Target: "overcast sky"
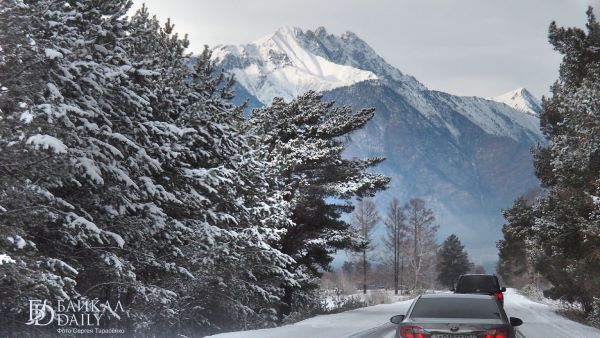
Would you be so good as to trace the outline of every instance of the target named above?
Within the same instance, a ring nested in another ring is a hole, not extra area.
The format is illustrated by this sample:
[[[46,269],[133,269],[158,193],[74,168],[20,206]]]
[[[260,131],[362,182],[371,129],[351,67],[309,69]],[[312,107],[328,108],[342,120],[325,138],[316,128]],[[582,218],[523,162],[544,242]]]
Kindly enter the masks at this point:
[[[134,8],[138,8],[143,2],[162,20],[171,18],[178,32],[189,33],[192,51],[199,51],[206,45],[249,43],[285,25],[309,29],[324,25],[330,33],[339,34],[347,30],[353,31],[370,45],[391,64],[403,72],[414,76],[430,88],[460,95],[492,96],[520,87],[526,87],[538,96],[547,94],[549,87],[556,78],[560,56],[547,44],[547,27],[553,19],[563,26],[585,26],[585,9],[590,5],[600,9],[600,0],[433,0],[395,1],[315,0],[291,1],[279,0],[229,1],[225,0],[134,0]]]

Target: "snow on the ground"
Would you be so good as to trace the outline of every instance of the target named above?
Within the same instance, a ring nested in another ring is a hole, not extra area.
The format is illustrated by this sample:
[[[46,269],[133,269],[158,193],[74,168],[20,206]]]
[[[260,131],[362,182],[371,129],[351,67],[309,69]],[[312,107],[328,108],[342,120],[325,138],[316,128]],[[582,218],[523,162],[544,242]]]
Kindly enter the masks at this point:
[[[358,289],[351,293],[344,293],[338,294],[335,289],[326,290],[326,296],[325,301],[329,310],[333,310],[336,306],[336,304],[350,299],[356,299],[366,303],[367,305],[390,304],[414,298],[414,296],[408,295],[394,294],[394,291],[390,289],[371,289],[367,290],[367,294],[363,293],[362,289]]]
[[[505,310],[508,316],[517,317],[523,320],[524,324],[518,327],[518,331],[526,338],[581,337],[591,338],[596,337],[600,337],[600,330],[572,321],[561,316],[556,313],[557,307],[552,305],[535,302],[520,294],[514,289],[508,289],[505,295]]]
[[[216,338],[319,338],[356,338],[360,337],[379,338],[390,338],[394,336],[394,326],[389,323],[389,317],[398,314],[404,314],[413,300],[405,300],[391,304],[385,304],[367,307],[336,314],[326,315],[320,315],[297,323],[276,328],[219,334],[211,337]],[[532,338],[595,337],[600,337],[600,330],[572,321],[561,316],[556,313],[557,305],[537,303],[520,294],[514,289],[508,289],[505,295],[505,309],[508,316],[521,318],[525,323],[518,327],[518,337]]]
[[[209,337],[218,338],[317,338],[348,337],[373,328],[388,324],[391,316],[399,314],[405,314],[413,300],[406,300],[391,304],[384,304],[357,309],[335,314],[325,315],[321,315],[301,321],[297,323],[276,328],[247,331],[220,334]],[[390,336],[388,331],[385,336]]]

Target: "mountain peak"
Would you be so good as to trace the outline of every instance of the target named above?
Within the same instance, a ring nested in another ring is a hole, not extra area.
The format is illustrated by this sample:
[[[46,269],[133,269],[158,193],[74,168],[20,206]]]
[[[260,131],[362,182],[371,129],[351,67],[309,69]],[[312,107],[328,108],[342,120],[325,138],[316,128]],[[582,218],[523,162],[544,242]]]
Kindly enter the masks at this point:
[[[396,68],[389,64],[355,33],[348,30],[337,36],[333,34],[328,34],[325,28],[320,27],[313,31],[309,30],[301,32],[298,36],[298,41],[305,49],[330,61],[337,64],[342,64],[374,73],[378,78],[402,83],[408,88],[421,91],[428,89],[413,77],[402,73]]]
[[[515,89],[514,92],[521,94],[529,93],[529,92],[526,88],[522,87]]]
[[[258,45],[263,44],[268,41],[277,38],[282,39],[280,38],[286,39],[290,38],[295,39],[299,33],[303,31],[299,27],[291,26],[282,26],[277,29],[273,32],[262,37],[252,42],[252,44],[256,44]]]
[[[310,32],[310,36],[297,27],[284,26],[278,29],[273,33],[265,36],[249,44],[238,46],[217,46],[213,51],[213,58],[220,67],[227,69],[235,75],[236,79],[246,90],[263,103],[270,103],[274,97],[280,97],[288,101],[309,90],[322,91],[330,90],[368,80],[374,80],[378,78],[373,72],[350,65],[338,63],[325,56],[313,52],[307,46],[307,42],[317,40],[328,36],[325,28],[319,28],[314,32]]]
[[[527,113],[531,115],[538,116],[541,109],[541,101],[525,88],[521,87],[514,90],[508,92],[501,95],[489,98],[490,100],[498,102],[503,103],[517,110]]]
[[[325,27],[321,26],[319,26],[316,30],[315,28],[314,34],[319,37],[323,37],[328,35],[328,33]]]
[[[296,36],[303,31],[302,30],[302,29],[298,27],[294,26],[289,26],[285,25],[287,26],[282,26],[276,30],[274,34],[270,34],[272,35],[277,34],[283,35]]]
[[[355,84],[362,81],[378,79],[395,83],[409,91],[423,91],[428,89],[413,77],[402,73],[397,69],[389,64],[364,41],[351,31],[347,31],[338,36],[328,33],[325,27],[319,27],[312,31],[290,26],[284,26],[271,33],[249,44],[238,46],[216,46],[213,51],[213,58],[221,68],[227,69],[236,76],[237,81],[262,103],[270,103],[274,97],[281,97],[287,101],[308,90],[324,91]]]
[[[341,36],[342,39],[358,39],[362,41],[364,44],[364,41],[357,36],[354,32],[348,30],[344,32],[343,32]]]

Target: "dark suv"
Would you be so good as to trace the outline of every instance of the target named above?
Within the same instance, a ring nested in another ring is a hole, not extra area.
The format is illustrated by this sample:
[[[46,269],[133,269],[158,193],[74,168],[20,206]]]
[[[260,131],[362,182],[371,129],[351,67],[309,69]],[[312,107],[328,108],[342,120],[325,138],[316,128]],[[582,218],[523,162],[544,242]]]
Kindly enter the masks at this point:
[[[507,289],[504,287],[500,287],[498,279],[495,275],[483,274],[464,274],[459,277],[454,290],[453,288],[454,293],[467,294],[480,294],[493,295],[499,302],[502,306],[504,303],[504,297],[503,293]]]

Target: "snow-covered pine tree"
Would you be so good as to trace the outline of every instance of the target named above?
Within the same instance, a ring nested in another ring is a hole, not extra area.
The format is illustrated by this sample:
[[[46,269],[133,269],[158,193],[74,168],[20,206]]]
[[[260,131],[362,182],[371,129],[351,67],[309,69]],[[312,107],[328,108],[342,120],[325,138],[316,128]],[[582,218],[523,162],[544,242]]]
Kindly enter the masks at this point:
[[[578,28],[559,28],[553,21],[549,30],[549,41],[563,56],[558,79],[552,87],[552,97],[543,100],[543,108],[540,116],[542,129],[550,141],[549,145],[536,148],[534,156],[534,166],[546,193],[530,207],[521,207],[518,200],[511,213],[515,222],[510,220],[508,226],[511,233],[523,234],[529,258],[534,263],[536,268],[553,286],[546,294],[566,301],[579,303],[588,315],[594,311],[594,299],[600,298],[600,198],[600,110],[600,25],[590,7],[588,11],[587,32]]]
[[[2,226],[13,232],[20,232],[22,240],[13,246],[18,256],[15,265],[43,274],[39,282],[23,283],[20,289],[23,298],[48,300],[55,303],[59,299],[99,298],[114,303],[121,301],[126,310],[119,315],[123,321],[113,320],[110,325],[134,327],[129,324],[147,317],[146,310],[148,305],[167,314],[172,291],[144,282],[144,273],[148,265],[168,266],[170,261],[150,260],[147,266],[139,265],[131,258],[153,256],[153,245],[134,250],[132,243],[154,244],[152,226],[159,227],[165,220],[161,211],[146,193],[154,188],[148,178],[160,171],[161,158],[150,152],[160,140],[151,141],[152,135],[147,124],[153,119],[148,100],[153,94],[151,69],[139,69],[132,65],[127,52],[127,45],[131,37],[125,15],[130,5],[130,1],[14,1],[10,1],[7,10],[23,11],[21,16],[5,16],[7,24],[25,28],[15,34],[27,38],[34,57],[24,60],[23,69],[39,68],[38,76],[43,85],[34,91],[28,90],[29,86],[17,73],[13,86],[7,86],[7,93],[27,92],[27,96],[20,98],[16,108],[3,109],[3,114],[21,124],[15,126],[16,139],[2,148],[10,174],[16,181],[2,188],[28,193],[24,200],[8,202],[2,217]],[[10,313],[18,317],[13,323],[24,322],[20,316],[27,310],[19,298],[5,296],[3,300],[15,306]],[[6,66],[22,66],[14,61]],[[165,133],[175,133],[166,125]],[[28,266],[25,256],[33,261]],[[51,281],[52,285],[45,287],[46,281]]]
[[[473,265],[470,261],[468,255],[460,241],[456,235],[451,234],[442,244],[437,254],[437,262],[436,262],[438,274],[437,279],[441,284],[450,288],[453,287],[459,276],[468,272],[472,269]]]
[[[503,211],[503,216],[508,222],[502,226],[503,238],[497,242],[499,259],[497,264],[496,271],[502,278],[504,283],[513,287],[523,287],[529,282],[528,273],[531,269],[531,263],[528,259],[527,246],[526,240],[532,236],[531,228],[534,222],[534,214],[531,205],[525,198],[519,197],[514,203],[512,207]]]
[[[305,300],[316,285],[314,278],[318,276],[320,269],[327,269],[335,249],[356,248],[361,243],[353,233],[349,224],[341,219],[342,214],[351,212],[353,208],[348,202],[355,197],[368,197],[385,188],[390,178],[366,171],[381,162],[382,158],[365,159],[346,159],[342,157],[346,139],[352,131],[362,127],[373,117],[373,109],[366,109],[354,112],[348,107],[334,107],[333,103],[321,103],[321,95],[313,92],[309,92],[288,103],[276,97],[270,106],[254,110],[246,127],[259,138],[258,143],[264,145],[265,158],[278,169],[285,185],[285,199],[291,204],[293,225],[278,243],[282,252],[291,256],[297,262],[289,266],[290,271],[307,274],[300,288],[286,288],[282,314],[292,313],[295,300]]]
[[[294,285],[293,276],[283,268],[293,261],[272,246],[290,225],[288,204],[284,202],[276,173],[266,162],[257,160],[245,137],[234,126],[239,123],[239,110],[226,102],[231,95],[207,62],[192,70],[184,53],[187,41],[174,35],[170,23],[163,28],[143,9],[129,22],[125,17],[130,1],[46,1],[2,1],[2,38],[0,107],[2,114],[0,145],[3,173],[0,177],[0,218],[1,292],[2,329],[14,333],[24,328],[28,299],[61,300],[91,298],[121,302],[126,312],[106,325],[125,327],[132,332],[184,332],[256,326],[272,320],[282,285]]]
[[[20,1],[2,1],[0,7],[0,181],[0,311],[3,315],[0,319],[0,333],[18,334],[23,327],[25,317],[20,314],[26,312],[29,299],[42,299],[74,294],[74,271],[63,261],[40,252],[35,239],[30,234],[37,236],[37,232],[43,232],[43,224],[52,224],[62,219],[63,202],[54,198],[43,186],[60,186],[60,181],[66,178],[65,147],[59,140],[41,134],[40,130],[56,129],[50,119],[35,119],[32,110],[39,104],[44,91],[50,90],[45,81],[46,64],[51,60],[28,32],[39,11]],[[40,141],[47,141],[45,148]]]
[[[185,203],[179,211],[185,225],[195,230],[197,236],[191,239],[185,252],[193,264],[191,271],[197,277],[193,284],[184,285],[185,297],[181,299],[182,307],[194,311],[190,314],[182,314],[189,324],[194,324],[201,320],[203,332],[227,329],[246,329],[272,325],[277,318],[277,307],[283,286],[296,286],[295,277],[285,268],[294,261],[274,248],[291,224],[289,203],[283,200],[283,185],[279,180],[279,172],[261,157],[258,150],[249,146],[252,136],[241,133],[235,126],[242,124],[241,109],[230,104],[232,80],[215,71],[209,50],[205,49],[204,53],[198,56],[191,79],[191,91],[187,111],[180,118],[181,127],[190,128],[197,131],[184,138],[188,147],[193,152],[181,154],[188,165],[180,169],[184,174],[186,189],[183,196]],[[192,326],[192,333],[197,333],[197,327]]]

